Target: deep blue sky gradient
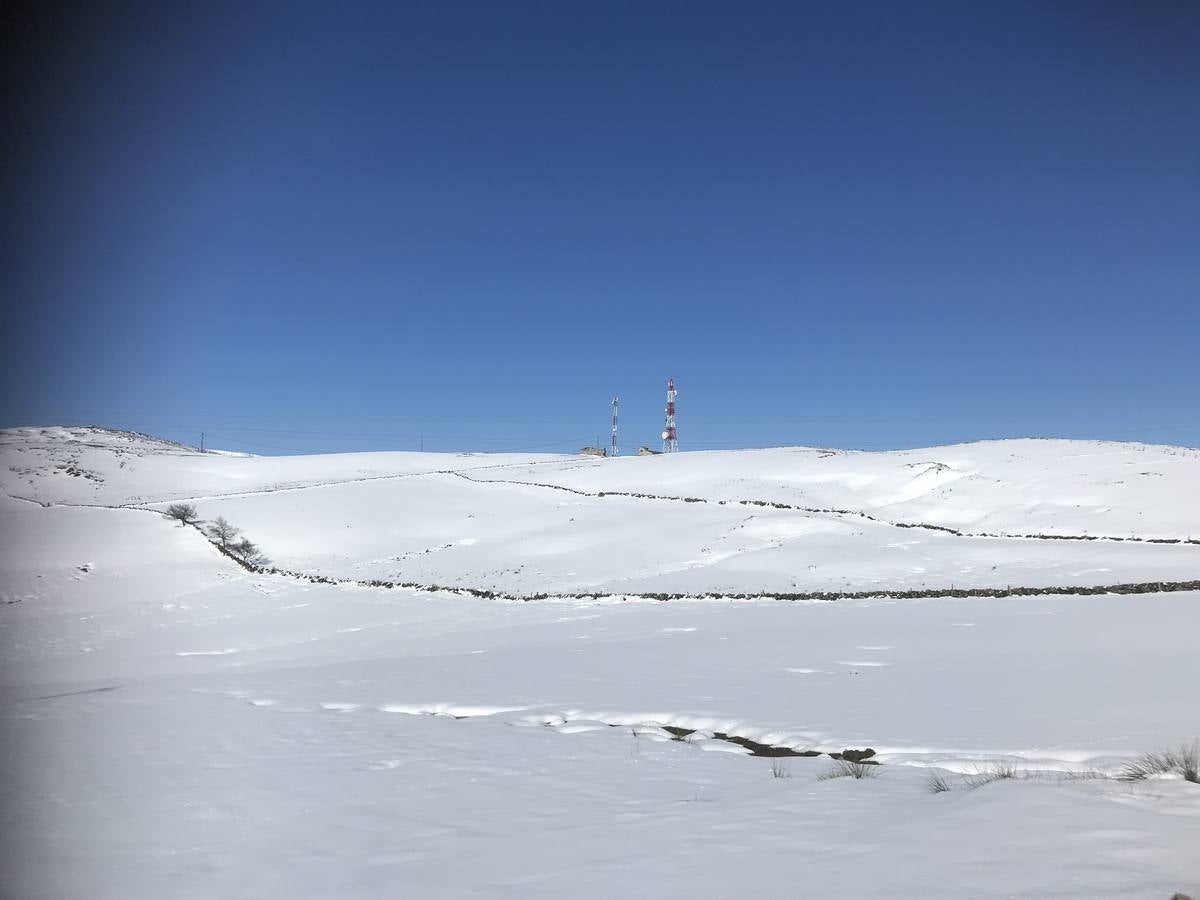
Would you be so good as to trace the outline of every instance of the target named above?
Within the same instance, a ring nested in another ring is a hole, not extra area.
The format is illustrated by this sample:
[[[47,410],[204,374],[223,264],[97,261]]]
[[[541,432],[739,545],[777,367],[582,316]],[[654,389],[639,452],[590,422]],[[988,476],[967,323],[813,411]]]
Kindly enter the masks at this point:
[[[99,423],[258,452],[400,448],[453,449],[572,449],[607,437],[610,397],[621,394],[624,450],[658,442],[666,376],[677,378],[682,449],[800,443],[879,449],[1002,436],[1094,437],[1200,445],[1200,4],[1186,2],[974,3],[353,3],[78,5],[16,14],[9,79],[17,88],[8,174],[1,424]]]

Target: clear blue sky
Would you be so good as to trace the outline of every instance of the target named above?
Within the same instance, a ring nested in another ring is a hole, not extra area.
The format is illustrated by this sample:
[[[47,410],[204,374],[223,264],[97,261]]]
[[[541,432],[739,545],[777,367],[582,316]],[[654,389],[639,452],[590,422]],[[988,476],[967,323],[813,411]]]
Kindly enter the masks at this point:
[[[1200,11],[1198,3],[1068,3],[192,3],[33,6],[9,15],[8,80],[18,99],[8,121],[1,425],[92,422],[261,452],[396,448],[457,449],[573,449],[607,437],[610,397],[621,394],[625,452],[659,437],[667,375],[678,380],[681,449],[799,443],[876,449],[1001,436],[1097,437],[1200,445]]]

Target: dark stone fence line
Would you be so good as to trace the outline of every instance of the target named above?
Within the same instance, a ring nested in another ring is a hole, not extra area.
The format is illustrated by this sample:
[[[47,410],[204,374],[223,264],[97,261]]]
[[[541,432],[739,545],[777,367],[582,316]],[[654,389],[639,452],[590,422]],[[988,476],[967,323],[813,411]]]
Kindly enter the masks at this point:
[[[677,600],[734,600],[767,599],[783,601],[830,601],[883,598],[906,599],[1037,596],[1042,595],[1065,595],[1140,594],[1191,591],[1200,591],[1200,581],[1131,583],[1100,586],[1072,586],[895,590],[788,592],[708,592],[693,594],[678,592],[651,592],[615,594],[610,592],[571,592],[520,594],[490,589],[374,579],[363,580],[330,576],[249,563],[226,548],[209,541],[211,546],[246,571],[256,574],[284,576],[317,584],[341,585],[385,589],[405,589],[458,594],[480,598],[513,601],[626,599],[664,601]]]
[[[923,523],[906,523],[886,520],[861,511],[830,507],[817,508],[772,501],[747,499],[714,501],[703,498],[622,491],[608,491],[590,492],[555,484],[525,481],[474,478],[460,471],[448,471],[443,474],[452,474],[469,481],[482,484],[502,484],[537,487],[561,491],[585,497],[622,497],[686,503],[714,503],[718,505],[737,504],[843,517],[855,517],[887,526],[940,532],[959,537],[1077,541],[1105,541],[1162,544],[1183,544],[1200,545],[1200,538],[1152,538],[1093,535],[1058,535],[1034,533],[1021,534],[997,532],[967,532],[950,527]]]

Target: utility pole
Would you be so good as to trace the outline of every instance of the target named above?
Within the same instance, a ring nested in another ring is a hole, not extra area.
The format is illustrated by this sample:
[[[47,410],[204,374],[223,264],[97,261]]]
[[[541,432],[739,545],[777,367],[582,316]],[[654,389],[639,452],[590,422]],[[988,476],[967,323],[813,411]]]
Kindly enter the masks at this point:
[[[203,453],[205,452],[204,443],[204,434],[202,431],[200,438],[200,452]]]

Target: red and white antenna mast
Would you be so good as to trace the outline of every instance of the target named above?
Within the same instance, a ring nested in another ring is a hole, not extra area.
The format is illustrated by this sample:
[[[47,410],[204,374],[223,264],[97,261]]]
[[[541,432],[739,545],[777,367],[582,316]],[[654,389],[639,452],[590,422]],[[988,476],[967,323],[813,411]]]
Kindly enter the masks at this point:
[[[662,435],[664,453],[676,452],[678,448],[675,418],[675,412],[676,390],[674,385],[673,378],[669,378],[667,384],[667,399],[665,423]]]
[[[619,402],[619,397],[614,396],[612,403],[612,425],[610,457],[616,457],[619,453],[617,438]]]

